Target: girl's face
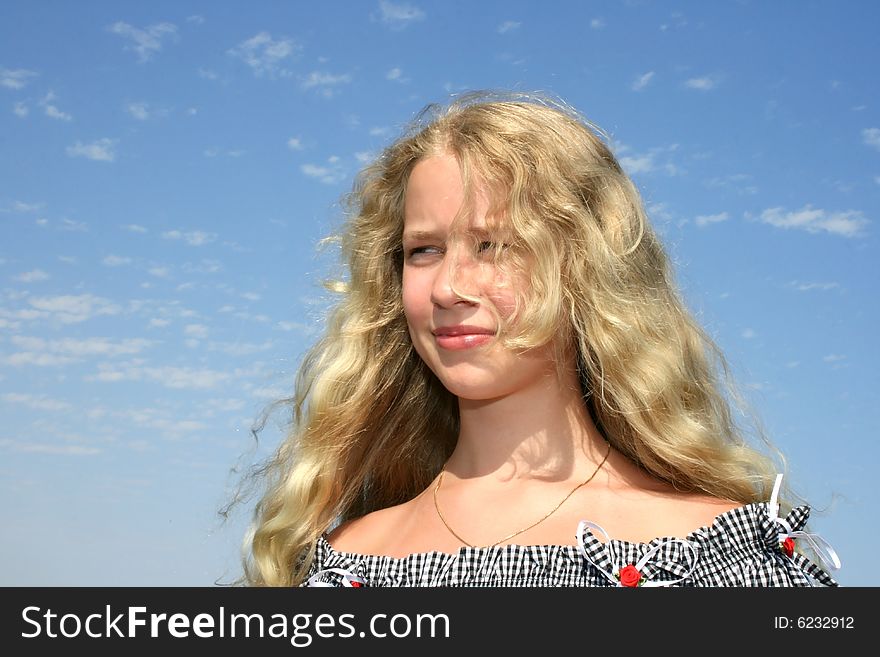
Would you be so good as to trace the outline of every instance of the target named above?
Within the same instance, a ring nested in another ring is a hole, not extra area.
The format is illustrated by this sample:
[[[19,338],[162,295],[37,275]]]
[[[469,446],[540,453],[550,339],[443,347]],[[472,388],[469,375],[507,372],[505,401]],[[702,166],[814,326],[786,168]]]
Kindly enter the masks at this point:
[[[458,161],[450,154],[426,157],[414,166],[408,182],[404,211],[402,300],[411,338],[417,352],[448,390],[462,399],[487,400],[505,396],[522,389],[553,371],[549,346],[518,353],[498,344],[486,345],[500,329],[487,302],[491,302],[503,318],[509,317],[515,308],[514,286],[523,285],[525,277],[506,278],[493,264],[491,246],[498,238],[489,234],[486,228],[486,214],[489,204],[485,194],[478,194],[465,231],[452,233],[452,223],[464,201],[464,193]],[[478,300],[472,301],[461,298],[452,290],[451,279],[454,264],[455,288]]]

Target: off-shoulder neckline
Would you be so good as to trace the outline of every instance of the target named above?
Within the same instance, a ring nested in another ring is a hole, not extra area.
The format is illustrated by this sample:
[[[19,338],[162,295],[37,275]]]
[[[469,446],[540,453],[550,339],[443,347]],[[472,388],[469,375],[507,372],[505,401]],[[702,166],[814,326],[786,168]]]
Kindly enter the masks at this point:
[[[332,546],[325,531],[317,539],[319,545],[323,546],[328,553],[355,560],[373,559],[388,563],[395,563],[417,558],[429,558],[433,557],[450,558],[459,557],[464,554],[475,555],[504,550],[525,551],[556,549],[578,549],[578,544],[523,544],[513,543],[494,546],[463,546],[453,553],[440,550],[430,550],[412,553],[398,557],[388,555],[339,550]],[[595,543],[625,547],[643,548],[670,541],[689,542],[706,535],[732,517],[752,510],[762,516],[762,520],[769,520],[766,502],[751,502],[717,514],[712,522],[696,528],[683,537],[667,536],[659,536],[647,541],[631,541],[610,537],[605,541],[601,541],[589,526],[584,533],[584,538]],[[802,507],[796,507],[793,511]]]

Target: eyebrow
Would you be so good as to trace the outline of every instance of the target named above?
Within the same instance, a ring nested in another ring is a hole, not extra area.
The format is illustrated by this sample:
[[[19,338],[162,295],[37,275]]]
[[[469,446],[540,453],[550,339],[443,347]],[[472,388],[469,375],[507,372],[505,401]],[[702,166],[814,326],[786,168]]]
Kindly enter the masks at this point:
[[[440,237],[439,233],[435,231],[413,231],[409,232],[405,232],[401,238],[405,241],[417,241],[427,239],[439,239]]]
[[[402,236],[403,241],[435,240],[443,239],[443,235],[437,231],[429,230],[415,230],[417,231],[404,232]],[[492,233],[484,226],[479,226],[468,229],[470,230],[466,231],[475,236],[488,236]]]

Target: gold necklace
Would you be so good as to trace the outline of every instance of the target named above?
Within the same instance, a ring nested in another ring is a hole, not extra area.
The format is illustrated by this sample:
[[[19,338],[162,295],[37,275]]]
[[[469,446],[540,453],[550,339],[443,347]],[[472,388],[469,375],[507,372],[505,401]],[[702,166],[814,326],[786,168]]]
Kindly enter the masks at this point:
[[[609,443],[604,457],[592,473],[587,479],[576,486],[548,513],[541,518],[536,522],[524,528],[510,534],[490,545],[483,547],[494,547],[508,540],[533,528],[548,518],[554,513],[578,490],[590,482],[604,465],[609,455],[611,447]],[[439,474],[437,482],[433,490],[433,499],[435,508],[438,516],[448,531],[457,539],[465,545],[469,547],[478,547],[464,539],[448,524],[441,511],[438,503],[437,494],[440,488],[445,470],[445,466]]]

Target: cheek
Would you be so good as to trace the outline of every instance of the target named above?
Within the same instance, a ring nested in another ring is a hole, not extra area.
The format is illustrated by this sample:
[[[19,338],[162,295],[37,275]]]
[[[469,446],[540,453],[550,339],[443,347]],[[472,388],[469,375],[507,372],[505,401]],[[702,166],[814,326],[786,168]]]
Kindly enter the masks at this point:
[[[511,317],[514,313],[516,305],[515,297],[512,290],[506,289],[501,289],[493,292],[490,297],[493,304],[502,318],[507,319]]]
[[[418,276],[408,275],[405,270],[402,279],[402,305],[407,322],[411,324],[416,320],[424,317],[426,312],[424,309],[426,303],[430,306],[430,295],[425,299],[423,287],[420,283]]]
[[[507,319],[514,315],[516,308],[516,294],[515,290],[522,290],[526,282],[517,278],[512,278],[500,273],[495,278],[494,285],[488,295],[489,298],[498,311],[502,318]]]

